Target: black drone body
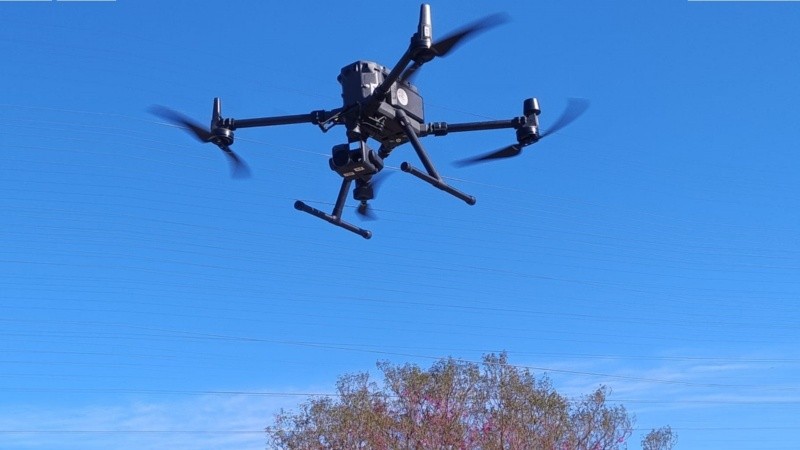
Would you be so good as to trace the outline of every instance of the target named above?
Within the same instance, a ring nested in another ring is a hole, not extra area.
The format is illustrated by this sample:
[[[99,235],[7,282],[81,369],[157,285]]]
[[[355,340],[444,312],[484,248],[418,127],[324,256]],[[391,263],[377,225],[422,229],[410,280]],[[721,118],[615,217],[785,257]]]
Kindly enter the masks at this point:
[[[342,215],[347,195],[354,181],[353,197],[361,203],[356,212],[369,218],[368,201],[374,199],[377,175],[384,167],[384,161],[396,146],[410,143],[425,171],[404,162],[400,165],[402,170],[472,205],[476,202],[475,198],[447,184],[439,174],[420,141],[425,136],[443,136],[447,133],[512,128],[516,130],[516,143],[487,154],[460,161],[464,165],[519,155],[523,148],[567,125],[584,112],[588,104],[584,101],[572,101],[563,114],[547,132],[540,132],[538,118],[541,110],[535,97],[524,100],[522,116],[504,120],[449,124],[445,122],[425,123],[423,98],[410,80],[423,65],[437,57],[445,56],[467,37],[504,21],[504,15],[488,16],[461,29],[434,43],[429,5],[422,4],[418,28],[404,54],[392,70],[371,61],[357,61],[342,68],[338,80],[342,87],[343,107],[330,110],[319,110],[306,114],[245,119],[222,118],[220,99],[214,99],[210,129],[206,129],[177,112],[161,107],[154,109],[154,113],[184,128],[203,142],[215,143],[230,159],[234,176],[246,176],[249,172],[246,165],[230,148],[234,141],[234,131],[241,128],[259,127],[311,122],[325,132],[337,125],[344,125],[348,142],[333,147],[329,165],[343,180],[332,212],[328,214],[299,201],[295,202],[295,208],[370,239],[371,232],[343,220]],[[369,138],[381,144],[376,151],[368,146]]]

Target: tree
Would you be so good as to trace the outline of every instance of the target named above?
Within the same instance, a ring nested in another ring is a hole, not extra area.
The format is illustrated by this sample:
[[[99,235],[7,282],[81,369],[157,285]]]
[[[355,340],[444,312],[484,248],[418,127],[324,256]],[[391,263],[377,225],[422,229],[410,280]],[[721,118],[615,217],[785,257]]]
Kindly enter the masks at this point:
[[[383,361],[377,365],[385,377],[380,386],[364,374],[342,376],[337,383],[337,396],[311,398],[296,412],[282,410],[266,430],[271,448],[299,450],[426,450],[430,449],[453,450],[617,450],[626,448],[626,440],[631,436],[633,419],[622,405],[614,406],[607,403],[608,388],[602,387],[574,402],[555,391],[547,377],[536,378],[529,370],[509,365],[505,354],[484,356],[482,364],[446,359],[436,362],[428,371],[410,364],[395,366]],[[655,446],[644,450],[668,450],[672,448]]]
[[[677,434],[675,434],[669,426],[667,426],[660,428],[651,430],[643,439],[641,443],[643,450],[672,450],[677,442]]]

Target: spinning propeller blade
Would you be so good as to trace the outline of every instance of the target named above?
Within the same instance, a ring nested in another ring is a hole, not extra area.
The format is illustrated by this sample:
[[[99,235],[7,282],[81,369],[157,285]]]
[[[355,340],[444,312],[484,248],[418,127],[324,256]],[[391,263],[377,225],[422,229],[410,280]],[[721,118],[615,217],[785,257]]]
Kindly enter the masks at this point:
[[[231,164],[231,178],[248,178],[252,175],[248,166],[236,153],[231,150],[229,146],[225,145],[219,147],[223,150],[228,158]]]
[[[203,143],[211,142],[213,135],[203,127],[189,118],[178,112],[163,106],[157,105],[150,108],[149,111],[153,114],[160,117],[165,120],[183,128]]]
[[[361,216],[365,220],[376,220],[377,218],[370,207],[368,201],[362,201],[356,209],[356,213]]]
[[[485,17],[469,24],[451,33],[442,39],[432,44],[430,48],[430,53],[423,58],[416,61],[406,69],[400,78],[407,81],[411,81],[416,72],[425,62],[429,61],[435,57],[443,57],[475,35],[490,28],[497,26],[509,21],[509,16],[504,13],[497,13]]]
[[[167,121],[184,129],[190,134],[203,143],[213,143],[219,147],[225,154],[228,158],[231,164],[231,176],[234,178],[246,178],[250,176],[250,170],[246,163],[226,144],[220,141],[209,131],[199,124],[180,113],[164,106],[157,105],[150,108],[151,113]],[[219,101],[215,98],[214,108],[212,112],[212,119],[214,123],[218,122],[220,117],[220,110]]]
[[[522,148],[521,144],[513,144],[492,152],[476,157],[455,161],[453,164],[458,167],[462,167],[495,159],[513,157],[521,154]]]
[[[585,112],[589,106],[589,100],[580,98],[570,98],[566,108],[553,124],[552,126],[545,131],[540,133],[535,142],[543,138],[555,133],[573,122]],[[522,153],[522,148],[528,144],[517,143],[480,156],[465,159],[454,162],[454,165],[461,167],[492,160],[517,156]]]
[[[509,21],[509,16],[504,13],[497,13],[485,17],[469,24],[456,31],[452,32],[444,38],[433,44],[431,48],[438,57],[444,57],[451,51],[464,42],[469,37],[493,27],[500,25]]]
[[[377,195],[378,192],[385,181],[391,174],[393,172],[388,172],[382,171],[372,177],[369,183],[373,192],[373,196]],[[378,218],[374,213],[368,202],[369,201],[361,201],[355,212],[365,220],[375,220]]]
[[[543,138],[560,130],[570,124],[583,114],[589,108],[589,100],[582,98],[569,98],[567,106],[560,116],[556,120],[547,130],[541,133],[539,139]]]

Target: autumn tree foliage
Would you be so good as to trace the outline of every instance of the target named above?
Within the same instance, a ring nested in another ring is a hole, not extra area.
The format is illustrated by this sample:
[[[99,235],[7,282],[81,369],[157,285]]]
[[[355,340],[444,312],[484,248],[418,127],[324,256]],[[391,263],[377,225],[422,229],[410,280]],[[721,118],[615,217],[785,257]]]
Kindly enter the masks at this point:
[[[484,356],[482,364],[445,359],[424,370],[415,365],[394,366],[388,363],[378,363],[385,380],[379,385],[364,374],[342,376],[337,383],[338,396],[310,398],[297,412],[281,411],[267,430],[270,448],[300,450],[380,450],[384,449],[423,450],[433,449],[462,450],[624,450],[632,430],[632,417],[622,405],[610,405],[607,401],[608,390],[604,386],[577,400],[570,400],[556,391],[546,377],[536,378],[529,370],[509,365],[505,354]]]
[[[641,442],[642,446],[642,450],[672,450],[677,443],[677,434],[668,426],[666,426],[661,428],[655,429],[646,435]]]

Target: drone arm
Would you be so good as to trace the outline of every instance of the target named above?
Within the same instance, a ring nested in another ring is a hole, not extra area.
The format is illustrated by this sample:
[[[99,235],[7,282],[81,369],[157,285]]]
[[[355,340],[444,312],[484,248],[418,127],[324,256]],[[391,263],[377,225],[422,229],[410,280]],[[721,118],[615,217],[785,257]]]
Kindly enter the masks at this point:
[[[430,52],[432,44],[432,25],[430,9],[430,5],[422,4],[420,10],[418,28],[417,32],[412,36],[409,47],[380,85],[376,87],[366,104],[366,110],[371,113],[373,108],[377,109],[382,101],[389,91],[394,83],[404,75],[406,69],[413,60],[415,64],[412,72],[419,68],[422,63],[433,58],[434,54]]]
[[[397,81],[404,71],[406,67],[412,62],[411,50],[404,52],[404,54],[390,72],[384,79],[382,83],[375,88],[365,103],[365,111],[370,112],[370,113],[377,109],[390,90],[392,85]]]
[[[449,133],[460,132],[488,130],[513,128],[517,129],[525,124],[525,117],[517,117],[507,120],[461,123],[449,124],[445,122],[435,122],[427,124],[426,129],[421,133],[421,137],[430,135],[437,136],[444,136]]]
[[[224,119],[229,122],[229,128],[233,130],[240,128],[265,127],[270,126],[304,123],[311,123],[322,127],[330,121],[335,121],[339,112],[341,112],[341,108],[329,111],[323,110],[318,110],[307,114],[303,114],[243,119]]]

